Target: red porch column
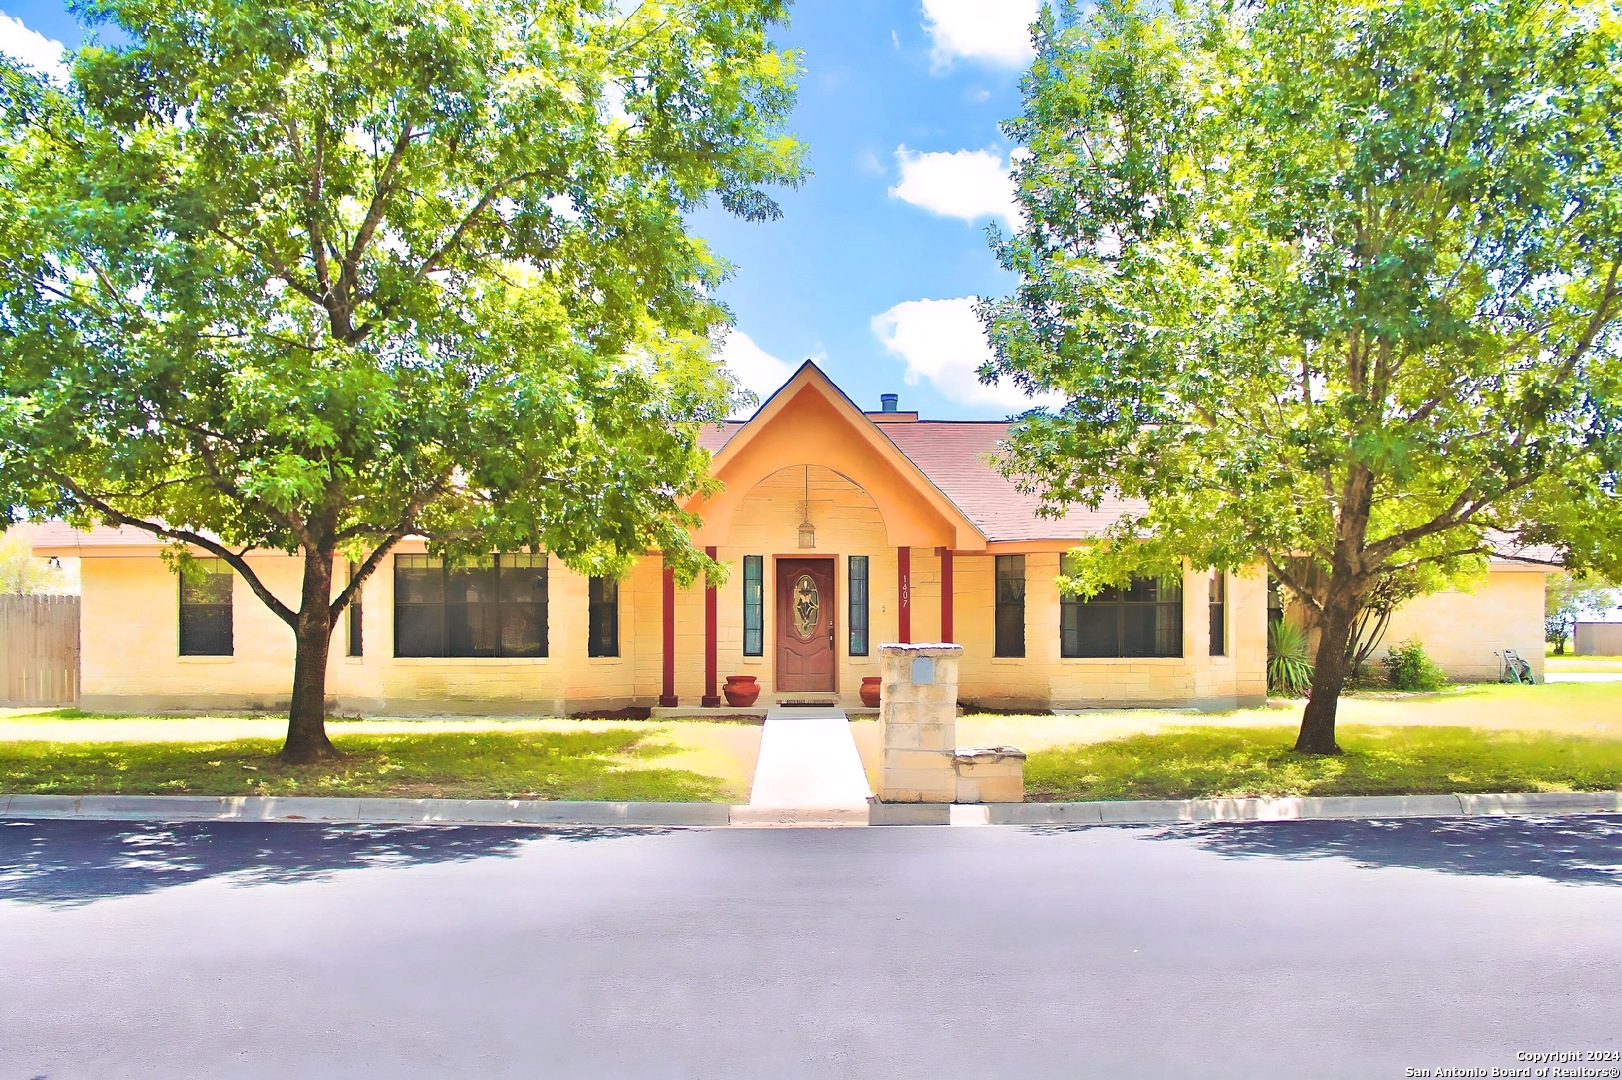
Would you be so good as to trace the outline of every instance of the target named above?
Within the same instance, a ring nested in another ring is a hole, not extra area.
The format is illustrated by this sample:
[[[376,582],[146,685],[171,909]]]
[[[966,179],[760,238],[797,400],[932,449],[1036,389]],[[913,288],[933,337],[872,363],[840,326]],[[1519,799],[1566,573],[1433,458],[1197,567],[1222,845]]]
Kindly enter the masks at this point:
[[[898,633],[899,641],[904,644],[911,642],[910,574],[910,547],[898,547]]]
[[[662,571],[662,654],[663,665],[662,693],[659,699],[659,706],[665,708],[677,707],[678,699],[675,693],[675,590],[673,569],[665,565]]]
[[[938,548],[941,567],[941,642],[950,643],[954,641],[953,606],[954,578],[953,551],[949,548]]]
[[[717,590],[706,582],[705,597],[705,690],[700,704],[707,708],[720,706],[720,698],[717,692]],[[707,546],[705,550],[708,557],[714,561],[717,554],[716,546]]]

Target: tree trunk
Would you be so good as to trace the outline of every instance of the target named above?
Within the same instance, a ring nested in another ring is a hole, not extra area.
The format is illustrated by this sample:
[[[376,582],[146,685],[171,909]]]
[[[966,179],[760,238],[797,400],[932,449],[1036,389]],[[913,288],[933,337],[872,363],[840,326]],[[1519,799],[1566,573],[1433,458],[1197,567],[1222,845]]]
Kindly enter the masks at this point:
[[[295,666],[287,736],[281,755],[282,760],[292,763],[307,763],[341,756],[329,740],[325,730],[325,685],[333,622],[330,613],[332,578],[332,553],[306,550],[301,605],[297,621]]]
[[[1349,588],[1350,582],[1339,582],[1335,576],[1331,582],[1319,623],[1320,636],[1315,660],[1310,694],[1295,748],[1297,752],[1317,754],[1341,754],[1335,737],[1335,727],[1338,702],[1347,674],[1347,647],[1355,614],[1355,602]]]

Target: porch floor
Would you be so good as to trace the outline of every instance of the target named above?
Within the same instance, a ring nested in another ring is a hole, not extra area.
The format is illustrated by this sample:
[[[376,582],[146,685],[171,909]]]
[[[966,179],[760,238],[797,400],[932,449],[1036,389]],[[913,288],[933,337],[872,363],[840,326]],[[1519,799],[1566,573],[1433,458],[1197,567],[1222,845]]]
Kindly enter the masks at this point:
[[[774,708],[769,709],[764,727],[749,805],[763,809],[840,810],[865,812],[871,793],[845,711],[838,708]]]

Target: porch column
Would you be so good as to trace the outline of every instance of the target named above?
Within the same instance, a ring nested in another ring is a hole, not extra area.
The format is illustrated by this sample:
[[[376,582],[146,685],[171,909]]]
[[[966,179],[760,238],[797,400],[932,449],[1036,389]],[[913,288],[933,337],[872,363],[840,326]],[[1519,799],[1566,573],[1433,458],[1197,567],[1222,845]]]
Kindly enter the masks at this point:
[[[705,596],[705,690],[700,703],[705,708],[719,707],[720,698],[717,692],[717,590],[706,581]],[[706,555],[713,560],[717,557],[716,546],[706,546]]]
[[[665,565],[662,571],[662,691],[658,704],[663,708],[677,708],[678,699],[675,693],[675,589],[673,569]]]
[[[897,547],[898,565],[898,639],[903,644],[911,642],[910,576],[910,547]]]
[[[950,643],[954,642],[953,609],[953,593],[954,587],[953,568],[953,551],[949,548],[943,547],[938,549],[941,569],[941,643]]]

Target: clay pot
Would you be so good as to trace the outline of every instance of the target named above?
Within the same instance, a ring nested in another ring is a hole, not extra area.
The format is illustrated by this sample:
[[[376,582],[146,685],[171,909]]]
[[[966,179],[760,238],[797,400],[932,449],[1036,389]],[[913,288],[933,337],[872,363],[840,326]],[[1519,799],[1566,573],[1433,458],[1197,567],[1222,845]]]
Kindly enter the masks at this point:
[[[860,689],[860,698],[864,705],[870,708],[876,708],[880,705],[881,695],[881,677],[877,676],[863,677]]]
[[[761,691],[756,676],[728,675],[722,689],[728,704],[734,707],[747,707],[754,704]]]

